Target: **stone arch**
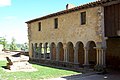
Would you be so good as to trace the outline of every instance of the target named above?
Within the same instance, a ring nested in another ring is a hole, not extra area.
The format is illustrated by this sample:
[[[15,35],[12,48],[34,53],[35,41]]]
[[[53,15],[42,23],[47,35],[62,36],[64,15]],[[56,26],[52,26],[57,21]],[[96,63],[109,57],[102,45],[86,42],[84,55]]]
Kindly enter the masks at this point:
[[[94,41],[90,41],[87,43],[88,53],[88,61],[90,65],[91,68],[92,66],[92,68],[96,65],[97,61],[97,53],[96,48],[95,50],[96,45]]]
[[[51,51],[50,49],[51,53],[50,51],[51,55],[51,60],[54,60],[55,62],[56,58],[56,44],[53,42],[52,41],[50,48],[51,46]]]
[[[69,62],[74,62],[74,46],[72,42],[68,42],[67,45],[68,55],[67,53],[68,59]]]
[[[58,55],[59,61],[64,61],[64,51],[62,42],[59,42],[57,46],[58,50]]]
[[[78,56],[78,63],[81,65],[79,66],[83,66],[84,62],[84,44],[80,41],[79,40],[76,44],[76,49]]]

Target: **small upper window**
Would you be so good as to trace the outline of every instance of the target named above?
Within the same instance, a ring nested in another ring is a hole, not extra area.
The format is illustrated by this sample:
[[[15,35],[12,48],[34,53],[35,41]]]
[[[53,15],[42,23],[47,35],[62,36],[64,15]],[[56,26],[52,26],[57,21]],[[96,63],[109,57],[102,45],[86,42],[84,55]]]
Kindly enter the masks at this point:
[[[39,22],[38,25],[38,31],[41,31],[41,22]]]
[[[58,27],[58,18],[55,18],[54,21],[54,28],[57,29]]]
[[[86,12],[81,12],[81,25],[87,24],[86,23]]]

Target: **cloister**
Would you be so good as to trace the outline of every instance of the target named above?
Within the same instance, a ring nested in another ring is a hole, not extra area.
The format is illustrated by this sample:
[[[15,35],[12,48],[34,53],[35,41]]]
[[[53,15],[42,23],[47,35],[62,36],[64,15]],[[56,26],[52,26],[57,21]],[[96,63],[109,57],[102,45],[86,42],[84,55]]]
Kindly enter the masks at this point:
[[[31,60],[40,63],[50,65],[51,65],[74,68],[84,68],[101,69],[99,70],[106,68],[112,68],[116,69],[116,68],[120,69],[120,62],[119,64],[120,58],[120,33],[119,35],[120,29],[120,23],[119,25],[120,18],[120,14],[119,16],[120,10],[120,1],[118,0],[99,0],[94,2],[93,2],[82,5],[76,7],[68,8],[72,5],[67,4],[66,9],[66,10],[61,11],[51,14],[30,20],[26,22],[28,27],[28,31],[29,47],[30,47],[29,52],[29,56]]]
[[[45,42],[47,43],[33,43],[32,46],[33,55],[32,56],[33,58],[31,59],[36,60],[39,62],[42,61],[43,63],[43,59],[45,61],[53,62],[49,64],[55,63],[53,64],[65,67],[67,66],[68,67],[78,68],[85,67],[94,68],[96,66],[105,66],[105,52],[104,54],[105,50],[101,48],[96,47],[98,46],[96,42],[92,41],[88,41],[87,43],[84,43],[80,41],[76,42],[75,44],[71,42],[66,43],[58,42],[57,44],[53,42],[51,43]]]

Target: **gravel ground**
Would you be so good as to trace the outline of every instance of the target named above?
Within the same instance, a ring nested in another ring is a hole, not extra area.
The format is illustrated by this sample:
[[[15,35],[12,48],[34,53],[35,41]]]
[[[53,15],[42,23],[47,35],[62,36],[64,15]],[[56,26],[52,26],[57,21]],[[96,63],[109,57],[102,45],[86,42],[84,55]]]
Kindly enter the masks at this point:
[[[18,52],[5,52],[7,53],[3,52],[0,52],[0,60],[6,60],[6,57],[11,57],[13,55],[18,54]]]

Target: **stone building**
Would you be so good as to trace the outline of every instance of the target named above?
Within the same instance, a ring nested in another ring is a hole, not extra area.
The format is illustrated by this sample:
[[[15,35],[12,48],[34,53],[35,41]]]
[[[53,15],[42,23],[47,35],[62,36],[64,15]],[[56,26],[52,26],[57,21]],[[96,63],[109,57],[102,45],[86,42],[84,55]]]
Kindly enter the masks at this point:
[[[67,4],[66,8],[67,9],[62,11],[47,15],[42,17],[27,21],[28,29],[29,47],[30,45],[29,55],[31,59],[31,60],[35,61],[39,63],[52,65],[65,67],[76,68],[86,67],[93,68],[97,68],[102,69],[106,67],[114,67],[114,65],[118,67],[119,69],[120,65],[120,62],[119,64],[120,58],[120,1],[118,0],[100,0],[98,1],[92,2],[90,3],[75,7],[76,6]]]

